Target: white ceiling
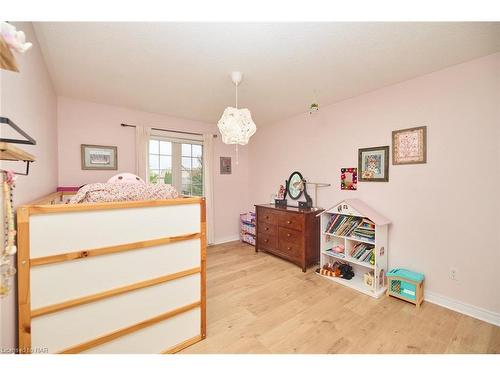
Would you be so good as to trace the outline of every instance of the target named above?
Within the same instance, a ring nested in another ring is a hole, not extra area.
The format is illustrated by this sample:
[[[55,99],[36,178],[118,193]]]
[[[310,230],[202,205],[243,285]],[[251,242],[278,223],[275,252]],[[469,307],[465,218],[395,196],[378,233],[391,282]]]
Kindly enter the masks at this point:
[[[500,23],[200,23],[35,23],[35,29],[58,95],[122,106],[184,118],[216,123],[225,107],[234,104],[234,89],[229,77],[230,71],[239,70],[245,74],[240,89],[240,106],[249,108],[258,126],[280,120],[305,111],[313,100],[318,100],[321,106],[492,53],[500,51]]]

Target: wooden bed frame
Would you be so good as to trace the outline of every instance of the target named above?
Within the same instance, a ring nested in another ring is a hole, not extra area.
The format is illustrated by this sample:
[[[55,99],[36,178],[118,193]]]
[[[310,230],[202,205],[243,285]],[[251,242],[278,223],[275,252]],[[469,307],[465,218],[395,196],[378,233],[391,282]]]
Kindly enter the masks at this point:
[[[164,200],[102,203],[60,204],[67,193],[58,192],[18,208],[18,271],[19,353],[174,353],[205,338],[206,334],[206,218],[204,198],[194,197]]]

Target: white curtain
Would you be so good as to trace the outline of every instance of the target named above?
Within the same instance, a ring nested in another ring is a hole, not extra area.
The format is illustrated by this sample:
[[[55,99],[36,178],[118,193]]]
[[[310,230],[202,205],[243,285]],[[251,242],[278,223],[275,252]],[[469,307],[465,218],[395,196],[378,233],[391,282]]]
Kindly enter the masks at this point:
[[[147,177],[148,164],[149,152],[149,141],[151,133],[151,128],[147,127],[140,126],[136,126],[135,134],[136,136],[136,168],[135,173],[145,181],[148,182],[149,180]]]
[[[214,156],[213,134],[203,134],[203,146],[204,150],[203,163],[204,185],[204,194],[206,201],[207,236],[207,244],[214,244],[214,216],[213,193],[213,164]]]

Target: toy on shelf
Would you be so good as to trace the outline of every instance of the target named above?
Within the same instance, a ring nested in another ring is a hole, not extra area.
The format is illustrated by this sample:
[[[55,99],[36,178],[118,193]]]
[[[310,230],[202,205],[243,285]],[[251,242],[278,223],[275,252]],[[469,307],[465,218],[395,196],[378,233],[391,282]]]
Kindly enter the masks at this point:
[[[386,274],[388,283],[387,295],[396,297],[412,303],[419,307],[423,301],[423,287],[424,275],[420,273],[404,269],[393,269]]]
[[[334,246],[332,249],[333,252],[339,254],[339,253],[344,254],[345,252],[345,246],[343,245],[337,245],[339,246]]]
[[[286,206],[287,204],[287,198],[286,200],[287,191],[286,187],[284,185],[280,185],[279,191],[278,192],[276,196],[275,203],[276,206]]]
[[[368,271],[370,272],[365,273],[363,279],[365,285],[369,288],[373,290],[375,285],[374,282],[374,272],[372,271]]]
[[[316,272],[322,275],[332,277],[337,277],[349,280],[354,276],[354,273],[351,266],[347,263],[337,261],[333,263],[328,263],[324,264],[321,268],[316,270]]]

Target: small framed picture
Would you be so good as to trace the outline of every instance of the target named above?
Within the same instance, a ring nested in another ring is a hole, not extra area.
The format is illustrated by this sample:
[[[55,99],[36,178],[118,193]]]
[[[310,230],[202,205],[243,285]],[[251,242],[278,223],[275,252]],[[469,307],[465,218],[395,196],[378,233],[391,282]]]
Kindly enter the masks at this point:
[[[389,146],[379,146],[381,147],[364,148],[358,150],[358,171],[360,172],[359,181],[368,182],[389,182]]]
[[[392,150],[393,154],[392,163],[393,165],[412,164],[417,164],[426,163],[426,126],[419,127],[397,130],[392,132]]]
[[[220,157],[220,174],[231,174],[231,157]]]
[[[91,145],[81,144],[81,170],[117,170],[117,146],[111,146]]]
[[[341,168],[341,190],[357,190],[357,168]]]

